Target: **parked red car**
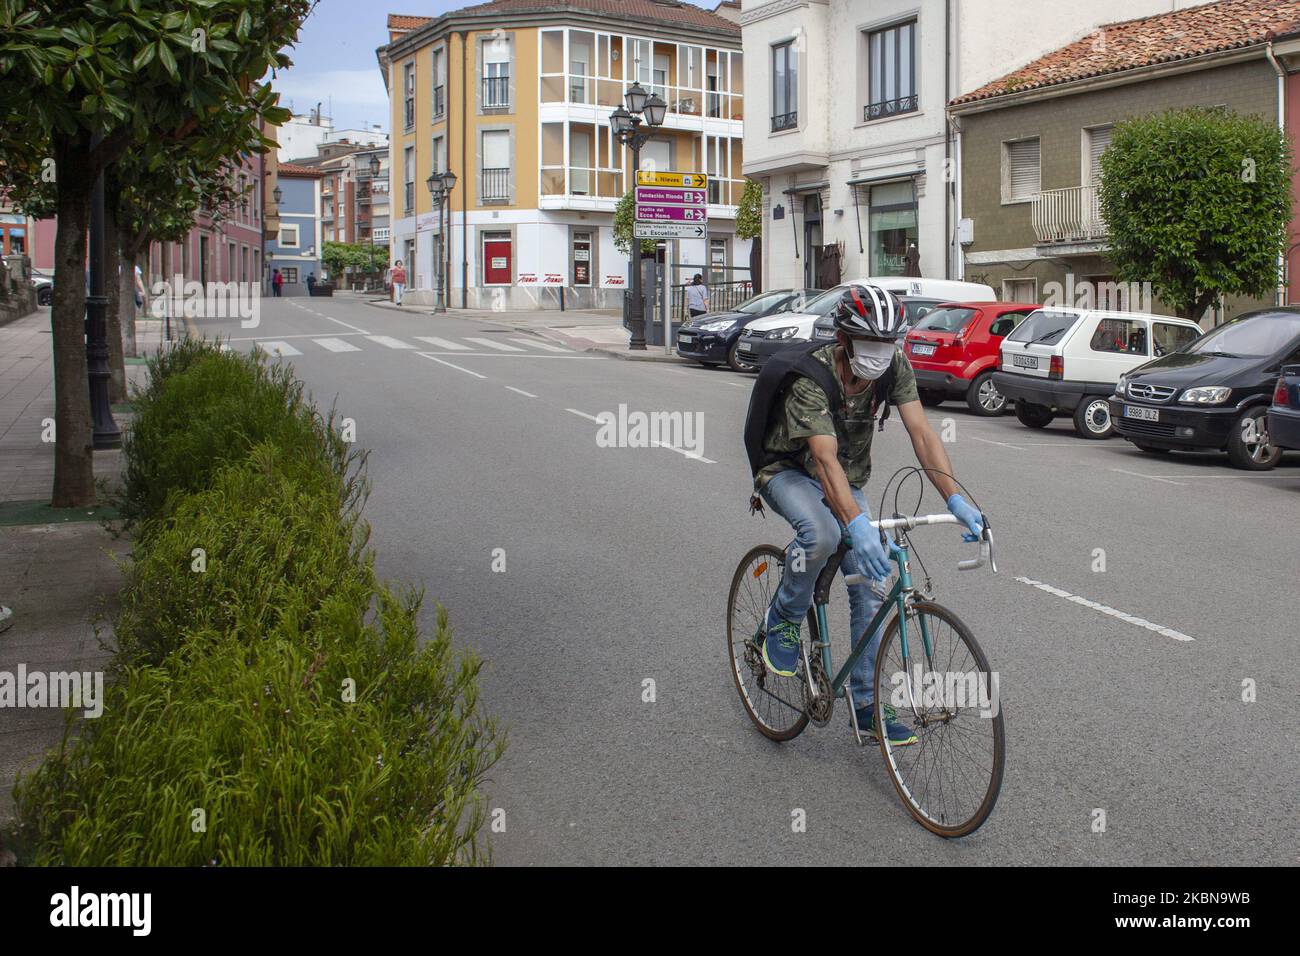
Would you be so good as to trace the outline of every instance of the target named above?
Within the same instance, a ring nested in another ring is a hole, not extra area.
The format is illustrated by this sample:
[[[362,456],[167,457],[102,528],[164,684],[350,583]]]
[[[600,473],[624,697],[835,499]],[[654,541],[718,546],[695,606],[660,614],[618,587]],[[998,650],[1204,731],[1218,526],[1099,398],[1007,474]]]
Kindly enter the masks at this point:
[[[1031,312],[1041,307],[1035,304],[988,302],[958,302],[940,305],[931,311],[906,335],[904,349],[913,366],[922,403],[931,407],[951,399],[963,399],[975,414],[985,416],[1000,415],[1008,402],[990,380],[999,363],[1001,340]]]

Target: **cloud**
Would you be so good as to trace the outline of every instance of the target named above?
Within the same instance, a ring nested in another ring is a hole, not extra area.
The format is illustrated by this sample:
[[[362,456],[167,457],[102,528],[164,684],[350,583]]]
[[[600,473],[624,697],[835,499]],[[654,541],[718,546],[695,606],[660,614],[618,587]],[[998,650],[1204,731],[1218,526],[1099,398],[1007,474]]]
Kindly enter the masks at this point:
[[[306,71],[296,68],[281,73],[272,83],[273,89],[280,93],[280,103],[284,106],[291,106],[296,113],[305,113],[319,102],[323,104],[322,110],[328,114],[332,111],[336,126],[353,126],[364,120],[370,123],[379,123],[387,129],[389,114],[389,101],[378,66],[363,70]]]

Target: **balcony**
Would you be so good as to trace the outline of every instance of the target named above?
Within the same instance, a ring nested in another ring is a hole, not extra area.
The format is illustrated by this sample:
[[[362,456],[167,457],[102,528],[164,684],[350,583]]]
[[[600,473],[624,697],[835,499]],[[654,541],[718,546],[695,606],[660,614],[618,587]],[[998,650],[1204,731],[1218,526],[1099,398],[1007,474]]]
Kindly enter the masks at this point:
[[[625,91],[631,87],[633,81],[576,73],[543,73],[540,77],[540,99],[542,104],[566,104],[613,108],[623,104]],[[667,105],[667,116],[699,117],[703,115],[715,119],[742,121],[744,117],[744,94],[737,90],[715,90],[648,81],[643,77],[640,81],[643,88],[660,96]]]
[[[1082,244],[1097,247],[1103,246],[1109,232],[1101,215],[1097,186],[1090,185],[1042,191],[1033,201],[1031,218],[1037,245],[1059,245]]]
[[[797,111],[771,115],[771,132],[778,132],[795,128],[798,123],[798,116]]]
[[[505,202],[509,200],[510,188],[510,168],[483,168],[481,173],[482,183],[480,202]]]
[[[916,111],[919,105],[919,97],[915,95],[893,99],[869,104],[864,107],[864,122],[867,122]]]
[[[482,78],[482,108],[487,109],[508,109],[510,105],[509,100],[509,75],[499,75]]]
[[[434,87],[432,101],[432,116],[434,121],[441,119],[445,114],[445,88],[442,84]]]

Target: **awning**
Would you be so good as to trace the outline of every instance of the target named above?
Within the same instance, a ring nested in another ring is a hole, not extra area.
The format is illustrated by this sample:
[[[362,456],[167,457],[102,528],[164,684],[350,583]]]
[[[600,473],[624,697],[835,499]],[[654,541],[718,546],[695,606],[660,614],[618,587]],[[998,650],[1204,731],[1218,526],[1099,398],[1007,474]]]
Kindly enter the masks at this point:
[[[824,180],[816,183],[800,184],[790,187],[782,191],[783,195],[788,195],[802,193],[819,191],[829,186],[829,180]]]

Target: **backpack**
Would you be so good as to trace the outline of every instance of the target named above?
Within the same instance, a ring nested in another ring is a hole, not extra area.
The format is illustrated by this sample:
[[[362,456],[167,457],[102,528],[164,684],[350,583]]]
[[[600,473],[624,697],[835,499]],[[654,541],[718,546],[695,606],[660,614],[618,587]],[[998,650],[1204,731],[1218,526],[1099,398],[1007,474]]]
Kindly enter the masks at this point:
[[[764,446],[773,414],[780,410],[787,392],[797,378],[806,377],[818,384],[827,397],[838,438],[842,441],[845,433],[843,422],[845,407],[840,385],[832,369],[814,356],[814,352],[830,344],[822,341],[813,342],[785,349],[772,355],[761,368],[753,388],[744,428],[744,442],[752,473],[756,479],[760,471],[768,465],[791,456],[767,450]],[[894,372],[893,364],[874,384],[872,410],[883,408],[878,427],[883,430],[885,419],[889,417],[889,397],[893,384]]]

